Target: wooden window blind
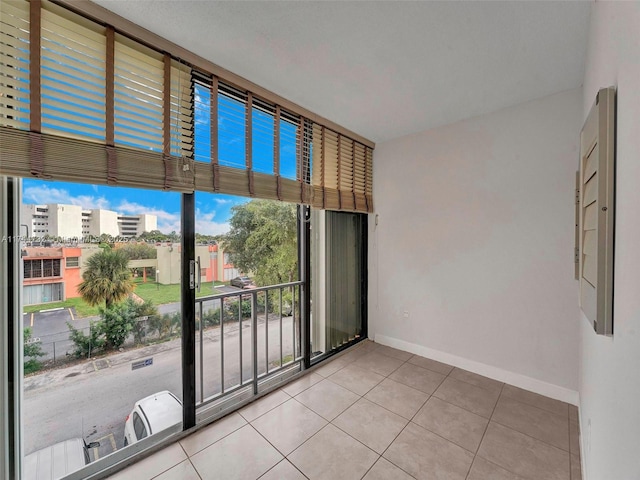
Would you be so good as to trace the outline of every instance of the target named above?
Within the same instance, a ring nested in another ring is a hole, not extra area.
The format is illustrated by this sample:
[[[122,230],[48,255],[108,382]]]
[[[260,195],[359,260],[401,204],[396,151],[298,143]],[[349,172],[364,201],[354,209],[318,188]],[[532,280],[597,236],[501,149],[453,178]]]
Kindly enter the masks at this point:
[[[0,85],[0,139],[3,145],[0,155],[0,174],[190,192],[200,190],[310,204],[320,208],[366,212],[372,210],[372,147],[295,112],[259,94],[226,81],[186,61],[135,40],[115,26],[93,21],[47,0],[1,2]]]
[[[312,136],[312,188],[313,194],[311,203],[314,207],[336,210],[368,212],[373,211],[372,187],[372,151],[369,147],[320,125],[314,124]]]
[[[122,35],[116,35],[115,48],[115,104],[114,108],[115,140],[118,144],[159,152],[163,152],[163,122],[165,113],[163,109],[164,75],[164,65],[162,55],[146,47],[138,46]]]
[[[611,87],[599,90],[595,103],[590,112],[581,133],[581,151],[578,192],[579,200],[579,256],[580,306],[598,334],[613,335],[613,280],[615,177],[615,89]]]
[[[0,125],[29,131],[30,108],[29,97],[30,93],[29,80],[29,42],[30,37],[29,6],[28,2],[14,2],[2,1],[0,5]]]
[[[195,167],[195,186],[197,190],[227,193],[236,195],[303,203],[309,203],[309,186],[298,173],[309,169],[301,165],[305,160],[302,154],[300,126],[303,120],[277,106],[256,97],[250,92],[244,92],[215,79],[208,79],[199,74],[195,107],[195,119],[212,117],[211,133],[195,127],[199,140],[211,144],[211,165],[204,163],[205,158],[197,148]],[[284,171],[287,176],[280,175]]]
[[[56,134],[63,131],[63,136],[105,142],[106,51],[106,32],[104,27],[95,24],[58,6],[46,2],[41,11],[41,53],[40,62],[41,114],[42,132]]]

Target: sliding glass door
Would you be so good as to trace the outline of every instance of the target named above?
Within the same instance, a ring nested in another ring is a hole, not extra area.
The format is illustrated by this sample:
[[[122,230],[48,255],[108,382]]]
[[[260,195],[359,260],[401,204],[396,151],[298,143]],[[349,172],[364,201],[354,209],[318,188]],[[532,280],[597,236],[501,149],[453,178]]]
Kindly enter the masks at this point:
[[[353,213],[313,210],[311,228],[312,274],[312,298],[311,333],[312,356],[319,357],[365,337],[366,333],[366,215]]]

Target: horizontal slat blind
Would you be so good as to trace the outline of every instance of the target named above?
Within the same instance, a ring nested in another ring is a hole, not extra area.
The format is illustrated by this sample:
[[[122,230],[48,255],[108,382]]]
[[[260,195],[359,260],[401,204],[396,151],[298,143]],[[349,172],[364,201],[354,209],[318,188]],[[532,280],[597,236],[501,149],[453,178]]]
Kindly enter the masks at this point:
[[[194,126],[193,122],[194,104],[194,92],[192,82],[191,68],[173,61],[171,71],[171,155],[179,157],[192,157],[194,153]]]
[[[353,160],[354,178],[354,183],[353,185],[354,191],[355,211],[367,211],[366,189],[367,181],[366,158],[366,147],[358,142],[354,142],[354,156]]]
[[[199,73],[196,88],[195,112],[196,124],[195,131],[199,145],[196,149],[195,176],[195,189],[244,196],[308,203],[310,195],[309,187],[297,178],[301,157],[298,143],[301,138],[298,132],[301,119],[253,96],[250,92],[242,92],[223,84],[203,78]],[[205,123],[208,118],[217,119],[217,123],[212,124],[210,131],[201,128],[200,123]],[[277,174],[283,169],[291,179]],[[218,140],[217,145],[211,145],[211,139],[215,136]],[[210,89],[217,88],[217,94]],[[210,147],[211,154],[205,151]]]
[[[108,170],[107,165],[107,150],[100,144],[83,140],[62,137],[50,134],[40,134],[44,160],[44,169],[42,177],[83,183],[106,184]],[[119,146],[114,148],[119,164],[119,185],[146,188],[158,189],[167,182],[171,190],[186,192],[192,192],[194,183],[193,174],[194,165],[192,160],[185,158],[169,157],[163,158],[159,153]],[[31,133],[7,127],[0,127],[0,136],[3,146],[0,150],[0,174],[22,177],[30,177],[29,161],[31,156]],[[58,158],[66,158],[62,163]]]
[[[185,191],[201,190],[310,204],[322,208],[357,211],[371,211],[371,149],[347,137],[202,71],[195,72],[190,65],[132,40],[111,26],[95,23],[48,1],[30,3],[18,0],[0,3],[0,139],[2,143],[0,174]]]
[[[368,212],[373,211],[372,190],[372,153],[371,149],[355,141],[314,123],[313,128],[312,155],[312,177],[313,195],[311,203],[315,207],[336,210]]]
[[[313,123],[312,128],[312,190],[313,188],[312,204],[314,207],[321,208],[325,208],[324,199],[324,158],[323,131],[324,129],[321,125]]]
[[[340,209],[351,211],[355,210],[354,183],[354,141],[341,135],[339,138],[339,152],[340,156],[339,169],[339,177],[340,203]]]
[[[301,139],[298,134],[299,128],[299,119],[290,119],[285,117],[281,114],[279,122],[279,172],[280,176],[287,179],[296,180],[298,176],[297,171],[297,152]]]
[[[120,35],[116,35],[115,52],[115,143],[159,152],[163,152],[163,131],[162,127],[164,115],[163,109],[164,73],[162,55],[148,48],[133,44],[130,40]]]
[[[0,1],[0,125],[28,130],[30,128],[29,121],[30,108],[29,97],[29,33],[30,28],[29,17],[29,4],[25,1],[14,2]]]
[[[366,159],[365,169],[366,175],[366,186],[365,195],[367,206],[367,211],[372,213],[373,209],[373,150],[369,147],[365,147]]]
[[[48,2],[42,8],[41,33],[41,79],[42,133],[54,133],[61,132],[62,136],[105,142],[105,98],[106,38],[105,29]]]
[[[237,91],[230,87],[220,84],[218,93],[218,163],[222,166],[227,166],[245,170],[246,164],[246,141],[245,137],[246,129],[246,94]]]
[[[258,172],[271,175],[279,173],[274,170],[274,145],[276,132],[275,124],[275,106],[269,104],[254,98],[253,101],[252,124],[252,167],[254,172]]]

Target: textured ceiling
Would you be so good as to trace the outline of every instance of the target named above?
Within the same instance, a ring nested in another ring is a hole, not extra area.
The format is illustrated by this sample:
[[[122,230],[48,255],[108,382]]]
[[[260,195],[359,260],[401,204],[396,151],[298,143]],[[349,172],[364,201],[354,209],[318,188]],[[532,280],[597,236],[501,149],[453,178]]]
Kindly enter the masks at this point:
[[[95,2],[197,54],[367,138],[379,142],[496,110],[582,85],[591,2],[489,2],[485,1],[457,2],[338,2],[318,1],[314,2],[149,0],[96,0]]]

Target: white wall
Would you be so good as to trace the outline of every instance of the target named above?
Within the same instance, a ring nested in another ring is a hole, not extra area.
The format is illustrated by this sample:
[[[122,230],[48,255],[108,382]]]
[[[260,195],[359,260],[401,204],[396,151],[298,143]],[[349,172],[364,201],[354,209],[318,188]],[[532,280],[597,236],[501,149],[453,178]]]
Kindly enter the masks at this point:
[[[612,85],[618,87],[617,170],[614,293],[614,335],[610,338],[595,335],[585,318],[579,313],[582,340],[580,393],[581,401],[581,421],[583,432],[583,463],[587,480],[640,480],[640,30],[640,3],[596,2],[593,6],[584,86],[583,119],[587,116],[598,89]]]
[[[582,119],[582,91],[575,89],[461,122],[376,145],[374,168],[374,197],[379,226],[370,228],[370,338],[440,359],[550,396],[573,402],[577,402],[579,321],[576,314],[577,284],[573,277],[575,171],[578,165],[578,142]]]
[[[82,238],[82,207],[76,205],[58,204],[48,204],[49,228],[50,234],[57,237],[70,238]]]

